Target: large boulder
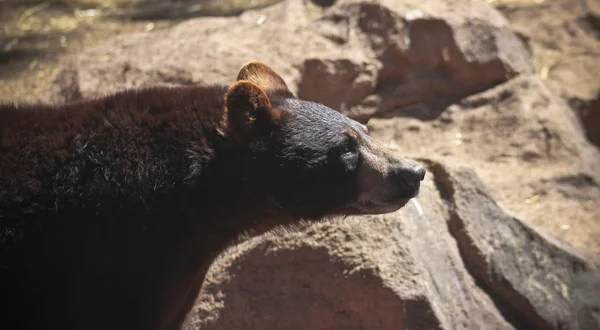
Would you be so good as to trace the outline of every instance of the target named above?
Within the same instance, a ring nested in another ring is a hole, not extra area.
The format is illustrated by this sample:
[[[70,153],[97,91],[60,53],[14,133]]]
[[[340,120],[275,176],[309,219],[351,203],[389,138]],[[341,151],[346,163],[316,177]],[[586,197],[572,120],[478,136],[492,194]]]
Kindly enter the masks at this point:
[[[431,110],[417,115],[424,117],[434,117],[452,100],[489,88],[518,74],[533,71],[526,47],[510,30],[505,19],[486,2],[440,0],[412,1],[315,1],[289,0],[271,7],[247,12],[238,17],[217,17],[189,20],[169,30],[117,38],[81,54],[73,67],[62,73],[59,83],[65,80],[64,88],[52,95],[56,101],[73,95],[94,96],[127,87],[137,87],[157,84],[230,83],[239,67],[250,60],[262,60],[280,72],[299,96],[323,103],[364,121],[375,114],[391,111],[411,104],[422,103],[428,104]]]
[[[442,161],[423,159],[429,170],[421,195],[403,209],[390,215],[367,216],[322,223],[304,230],[254,238],[228,251],[211,268],[204,288],[193,311],[188,316],[186,329],[555,329],[586,330],[600,328],[600,275],[596,269],[575,253],[551,243],[519,220],[505,213],[493,200],[475,173],[466,167]]]

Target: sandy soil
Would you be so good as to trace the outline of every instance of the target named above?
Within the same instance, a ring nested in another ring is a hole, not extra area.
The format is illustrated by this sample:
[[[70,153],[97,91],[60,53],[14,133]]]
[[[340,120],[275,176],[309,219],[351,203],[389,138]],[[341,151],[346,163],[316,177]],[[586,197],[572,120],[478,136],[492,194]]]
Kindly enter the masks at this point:
[[[32,101],[52,84],[60,68],[75,54],[85,47],[96,44],[106,39],[122,34],[166,28],[176,23],[176,20],[134,20],[112,14],[114,7],[102,7],[82,1],[70,1],[74,4],[64,4],[39,1],[9,1],[0,3],[0,20],[2,24],[0,32],[0,101]],[[124,0],[111,0],[116,3]]]

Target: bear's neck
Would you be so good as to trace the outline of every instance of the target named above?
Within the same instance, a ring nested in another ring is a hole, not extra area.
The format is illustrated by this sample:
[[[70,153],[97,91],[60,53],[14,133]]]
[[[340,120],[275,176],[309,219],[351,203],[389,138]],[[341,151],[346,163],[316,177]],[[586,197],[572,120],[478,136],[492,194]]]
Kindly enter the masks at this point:
[[[203,215],[201,220],[203,229],[210,225],[215,233],[223,233],[222,238],[225,244],[235,241],[243,234],[257,235],[280,225],[288,224],[295,221],[295,217],[285,211],[270,194],[261,179],[256,177],[254,172],[245,161],[243,151],[221,146],[215,146],[213,161],[205,166],[205,173],[201,177],[200,181],[192,186],[191,194],[198,203],[190,202],[191,208],[201,203],[203,210],[198,213]]]

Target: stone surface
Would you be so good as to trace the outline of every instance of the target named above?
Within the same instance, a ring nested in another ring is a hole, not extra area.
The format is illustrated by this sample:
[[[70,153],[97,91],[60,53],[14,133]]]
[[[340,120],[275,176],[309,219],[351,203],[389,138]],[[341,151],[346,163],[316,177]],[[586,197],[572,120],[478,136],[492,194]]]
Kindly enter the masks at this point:
[[[515,218],[502,211],[490,196],[474,172],[464,166],[450,165],[445,161],[423,159],[429,170],[421,195],[403,209],[390,215],[357,217],[319,224],[300,231],[260,237],[245,242],[226,253],[211,268],[206,284],[192,313],[188,317],[186,329],[508,329],[593,329],[599,327],[598,310],[600,306],[600,275],[596,269],[575,253],[558,247]]]
[[[425,103],[432,110],[418,114],[422,117],[435,117],[450,101],[498,84],[519,73],[532,72],[527,47],[510,31],[504,18],[485,2],[438,0],[397,2],[393,1],[338,1],[331,5],[317,1],[290,0],[268,8],[246,12],[240,16],[227,18],[218,17],[190,20],[166,31],[117,38],[81,54],[72,73],[80,96],[93,96],[127,87],[137,87],[155,84],[229,83],[237,68],[251,60],[260,60],[268,63],[281,73],[300,97],[320,102],[364,121],[375,114],[396,110],[410,104]],[[74,93],[62,91],[47,99],[58,100]],[[72,90],[73,84],[66,84],[65,89]]]
[[[553,91],[564,98],[581,119],[589,140],[600,147],[600,76],[596,73],[600,72],[600,0],[547,0],[541,4],[515,2],[499,3],[498,8],[507,16],[515,30],[519,32],[528,42],[536,59],[537,70]]]

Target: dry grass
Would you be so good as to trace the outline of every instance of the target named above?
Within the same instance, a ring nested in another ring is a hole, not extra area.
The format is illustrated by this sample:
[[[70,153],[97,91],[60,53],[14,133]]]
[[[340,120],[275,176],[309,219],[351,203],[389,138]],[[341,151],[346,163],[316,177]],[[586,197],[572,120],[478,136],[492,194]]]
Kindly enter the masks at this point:
[[[538,53],[536,57],[534,57],[534,65],[536,72],[540,75],[541,80],[547,80],[552,69],[559,61],[562,55],[560,51],[552,49],[547,48],[542,52]]]

